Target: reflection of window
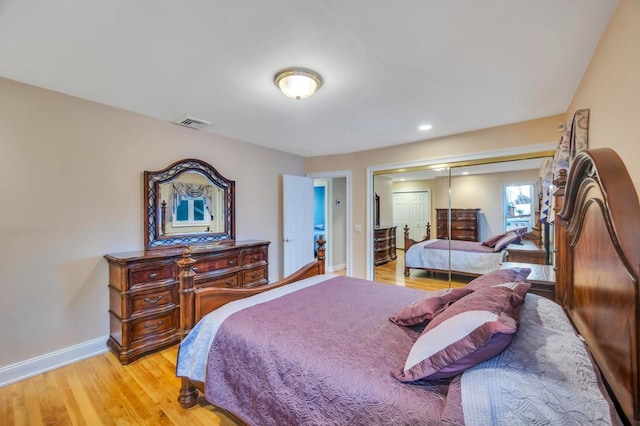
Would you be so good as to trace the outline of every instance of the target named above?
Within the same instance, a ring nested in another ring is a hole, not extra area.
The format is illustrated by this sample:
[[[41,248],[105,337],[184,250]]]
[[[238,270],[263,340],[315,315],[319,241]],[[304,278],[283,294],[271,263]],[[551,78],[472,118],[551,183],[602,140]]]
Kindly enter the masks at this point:
[[[505,185],[504,198],[504,208],[505,216],[504,231],[525,227],[530,230],[533,228],[534,210],[532,202],[533,198],[533,184],[519,184],[515,185]]]
[[[213,218],[209,210],[211,203],[211,185],[176,182],[173,185],[174,213],[172,222],[174,226],[209,226]]]
[[[193,226],[210,225],[210,216],[203,199],[193,199],[185,200],[181,200],[177,206],[174,218],[174,226]]]

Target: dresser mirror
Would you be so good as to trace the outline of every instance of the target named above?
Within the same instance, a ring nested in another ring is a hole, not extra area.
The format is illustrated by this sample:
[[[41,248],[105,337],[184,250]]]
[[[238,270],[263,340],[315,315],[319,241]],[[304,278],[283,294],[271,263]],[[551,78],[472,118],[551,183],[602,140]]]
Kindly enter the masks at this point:
[[[215,168],[203,161],[194,159],[185,159],[174,163],[160,171],[144,171],[144,198],[145,246],[147,250],[159,249],[182,246],[217,244],[225,240],[233,240],[235,236],[235,182],[220,175]]]

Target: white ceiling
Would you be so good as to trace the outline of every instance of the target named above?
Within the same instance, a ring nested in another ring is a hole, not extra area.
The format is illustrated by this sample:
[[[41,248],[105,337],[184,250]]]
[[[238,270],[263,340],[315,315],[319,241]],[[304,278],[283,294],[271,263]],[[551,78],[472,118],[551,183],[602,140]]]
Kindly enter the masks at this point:
[[[214,122],[203,130],[305,156],[352,152],[404,143],[564,113],[618,0],[222,0],[0,0],[0,76],[170,121],[189,115]],[[324,86],[312,97],[298,102],[283,96],[272,82],[276,71],[291,66],[308,67],[322,74]],[[434,125],[432,130],[422,133],[416,128],[425,122]]]

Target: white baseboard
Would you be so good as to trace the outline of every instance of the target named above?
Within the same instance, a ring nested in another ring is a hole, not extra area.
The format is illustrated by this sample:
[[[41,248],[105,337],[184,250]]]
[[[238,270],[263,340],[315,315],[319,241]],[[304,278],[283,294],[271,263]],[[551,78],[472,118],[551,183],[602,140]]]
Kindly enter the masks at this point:
[[[69,347],[37,357],[0,368],[0,387],[5,386],[55,369],[108,351],[106,344],[108,336],[105,336],[73,346]]]
[[[344,262],[343,264],[333,265],[328,265],[326,268],[328,273],[329,272],[333,272],[341,270],[346,269],[346,265]]]

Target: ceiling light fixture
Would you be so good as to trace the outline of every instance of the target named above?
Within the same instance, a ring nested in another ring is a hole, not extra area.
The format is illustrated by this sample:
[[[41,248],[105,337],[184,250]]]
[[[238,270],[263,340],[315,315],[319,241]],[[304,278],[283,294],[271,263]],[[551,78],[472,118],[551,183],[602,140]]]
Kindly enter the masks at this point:
[[[303,68],[285,68],[274,75],[274,82],[286,96],[298,100],[310,97],[322,86],[323,81],[320,75],[314,71]]]
[[[424,124],[424,125],[419,126],[419,130],[424,131],[432,129],[432,125],[428,124]]]

